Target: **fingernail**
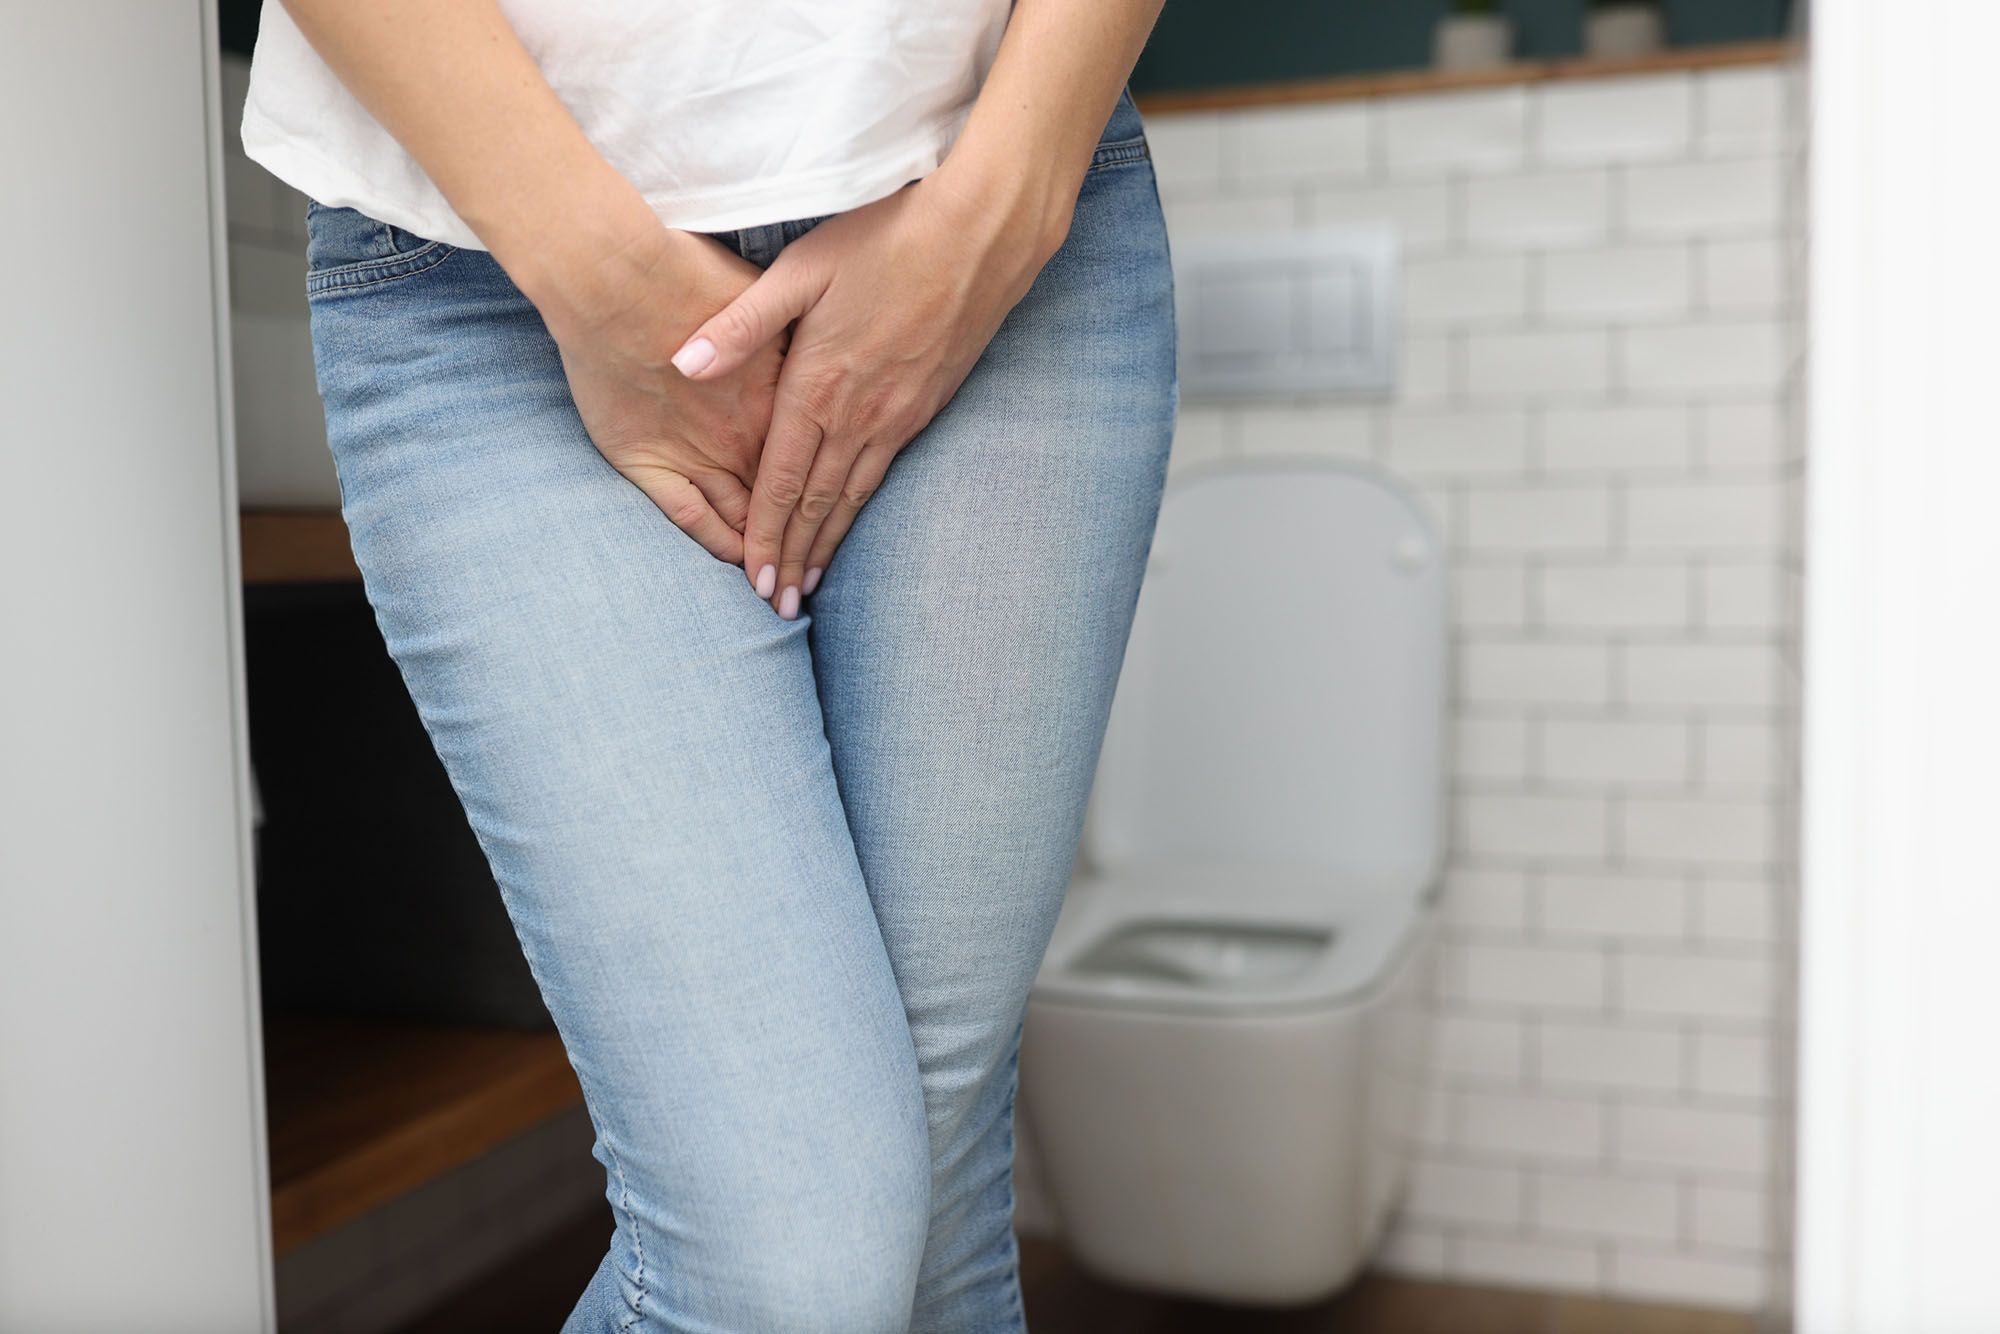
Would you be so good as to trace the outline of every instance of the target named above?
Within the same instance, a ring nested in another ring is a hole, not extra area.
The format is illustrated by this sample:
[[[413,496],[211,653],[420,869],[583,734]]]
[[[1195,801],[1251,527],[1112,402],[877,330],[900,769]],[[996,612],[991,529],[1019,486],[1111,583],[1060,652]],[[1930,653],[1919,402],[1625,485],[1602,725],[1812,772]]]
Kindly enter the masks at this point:
[[[766,564],[760,570],[755,581],[755,588],[759,597],[768,600],[776,590],[777,573],[774,565]]]
[[[818,585],[823,573],[823,567],[813,567],[806,571],[802,586],[802,592],[807,595],[812,594]]]
[[[778,610],[781,618],[788,620],[794,619],[798,614],[800,603],[800,591],[798,586],[787,586],[779,600]]]
[[[698,373],[713,363],[716,357],[716,349],[710,340],[698,337],[687,342],[671,359],[673,365],[684,375],[691,376]]]

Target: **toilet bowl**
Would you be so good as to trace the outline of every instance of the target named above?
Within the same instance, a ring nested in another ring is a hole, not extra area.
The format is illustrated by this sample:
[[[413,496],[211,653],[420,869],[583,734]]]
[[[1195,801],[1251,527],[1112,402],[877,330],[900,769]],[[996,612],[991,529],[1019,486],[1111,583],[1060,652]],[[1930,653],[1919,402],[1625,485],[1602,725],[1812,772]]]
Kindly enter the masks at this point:
[[[1340,1288],[1369,1256],[1400,1190],[1426,1053],[1423,1011],[1444,842],[1447,577],[1439,531],[1416,497],[1391,477],[1363,465],[1305,462],[1208,466],[1169,484],[1092,793],[1076,874],[1030,998],[1021,1051],[1018,1131],[1065,1237],[1084,1266],[1126,1284],[1216,1299],[1281,1304],[1314,1300]]]

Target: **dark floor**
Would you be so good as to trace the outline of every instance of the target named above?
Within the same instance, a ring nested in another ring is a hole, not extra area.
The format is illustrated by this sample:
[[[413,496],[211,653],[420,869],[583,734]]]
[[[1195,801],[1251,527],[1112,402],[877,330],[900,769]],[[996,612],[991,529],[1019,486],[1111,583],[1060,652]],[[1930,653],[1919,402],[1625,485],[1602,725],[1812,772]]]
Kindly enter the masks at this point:
[[[1443,1284],[1370,1275],[1330,1302],[1279,1312],[1220,1306],[1135,1293],[1102,1283],[1081,1272],[1058,1243],[1024,1238],[1022,1280],[1032,1334],[1754,1334],[1755,1320],[1747,1316],[1515,1290]],[[555,1334],[602,1257],[611,1231],[610,1219],[595,1215],[409,1325],[398,1334]]]

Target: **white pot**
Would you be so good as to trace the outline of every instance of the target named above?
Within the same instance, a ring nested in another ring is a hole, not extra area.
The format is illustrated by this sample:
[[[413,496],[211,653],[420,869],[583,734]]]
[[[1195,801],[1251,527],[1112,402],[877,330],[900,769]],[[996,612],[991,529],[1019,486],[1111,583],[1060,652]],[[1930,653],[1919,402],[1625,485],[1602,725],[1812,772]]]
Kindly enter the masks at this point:
[[[1508,63],[1512,54],[1513,32],[1509,19],[1498,15],[1453,15],[1440,20],[1434,34],[1434,65],[1441,69],[1466,69],[1487,68]]]
[[[1664,27],[1661,12],[1655,4],[1634,2],[1593,9],[1586,17],[1585,50],[1590,57],[1611,58],[1640,56],[1660,50],[1664,45]]]

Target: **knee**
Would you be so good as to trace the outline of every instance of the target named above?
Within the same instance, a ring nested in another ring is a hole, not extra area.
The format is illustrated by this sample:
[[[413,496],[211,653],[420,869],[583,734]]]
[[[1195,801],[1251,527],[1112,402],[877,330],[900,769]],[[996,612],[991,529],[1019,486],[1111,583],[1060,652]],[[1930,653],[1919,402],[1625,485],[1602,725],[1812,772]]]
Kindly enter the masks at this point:
[[[911,1321],[924,1242],[920,1218],[872,1219],[857,1216],[827,1220],[812,1233],[766,1238],[733,1257],[735,1279],[729,1301],[716,1309],[722,1328],[804,1334],[904,1334]]]
[[[682,1226],[649,1228],[648,1263],[654,1274],[639,1309],[663,1329],[712,1328],[759,1334],[903,1334],[910,1324],[929,1229],[931,1171],[926,1141],[894,1137],[866,1142],[819,1162],[769,1161],[754,1173],[729,1172],[699,1217],[683,1215]]]
[[[797,1200],[771,1205],[744,1219],[713,1247],[713,1265],[703,1267],[719,1278],[709,1312],[718,1327],[781,1334],[902,1334],[910,1322],[928,1228],[928,1190],[885,1192],[877,1190],[840,1208],[804,1206]]]

